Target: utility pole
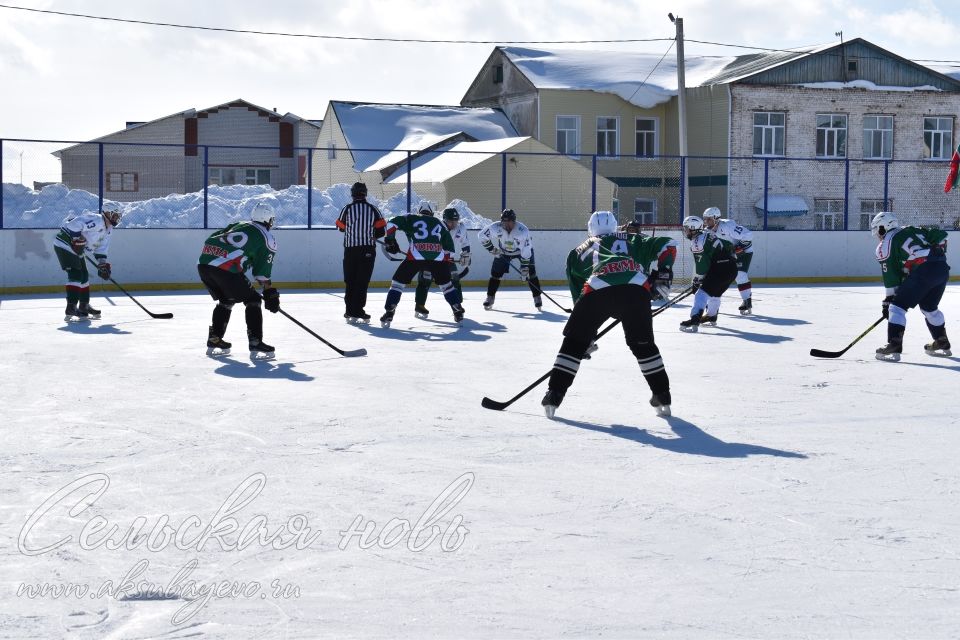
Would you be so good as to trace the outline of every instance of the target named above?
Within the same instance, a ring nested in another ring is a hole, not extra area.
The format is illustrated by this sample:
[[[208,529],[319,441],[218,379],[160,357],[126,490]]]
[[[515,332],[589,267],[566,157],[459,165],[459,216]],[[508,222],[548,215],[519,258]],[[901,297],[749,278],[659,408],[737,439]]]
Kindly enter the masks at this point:
[[[679,134],[679,153],[684,163],[688,155],[686,106],[685,87],[685,65],[683,19],[679,17],[675,17],[670,12],[667,17],[675,24],[676,33],[677,68],[678,90]],[[681,184],[683,205],[682,217],[687,217],[689,210],[688,184],[687,174],[689,170],[689,162],[687,162],[687,171],[683,172],[683,179]]]
[[[20,183],[23,184],[23,156],[24,152],[22,149],[19,154],[20,176]]]

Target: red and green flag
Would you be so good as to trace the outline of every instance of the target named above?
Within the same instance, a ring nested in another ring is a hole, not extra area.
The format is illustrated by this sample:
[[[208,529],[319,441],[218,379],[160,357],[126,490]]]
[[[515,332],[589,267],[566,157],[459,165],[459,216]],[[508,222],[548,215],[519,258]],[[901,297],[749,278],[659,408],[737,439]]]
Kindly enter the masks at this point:
[[[944,189],[947,194],[954,188],[960,189],[960,146],[958,146],[957,150],[954,151],[950,164],[950,168]]]

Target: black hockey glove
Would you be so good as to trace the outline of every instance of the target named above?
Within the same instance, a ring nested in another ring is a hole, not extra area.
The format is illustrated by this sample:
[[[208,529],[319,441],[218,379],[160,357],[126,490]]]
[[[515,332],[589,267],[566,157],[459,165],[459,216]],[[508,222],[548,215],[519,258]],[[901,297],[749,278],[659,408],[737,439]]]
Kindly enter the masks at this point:
[[[395,236],[387,236],[384,241],[384,244],[387,252],[391,254],[397,254],[401,252],[399,245]]]
[[[265,308],[272,313],[277,313],[280,308],[280,299],[278,289],[271,287],[263,290],[263,299]]]
[[[99,277],[104,280],[109,280],[111,277],[111,266],[109,262],[99,262],[97,266],[97,272]]]
[[[696,293],[700,289],[702,285],[703,277],[701,276],[695,276],[692,281],[691,289],[692,287],[692,292]]]
[[[530,269],[529,265],[522,265],[520,268],[520,279],[523,281],[528,281],[530,277]]]
[[[891,295],[886,297],[882,302],[882,315],[883,319],[889,319],[889,307],[894,298],[895,297]]]

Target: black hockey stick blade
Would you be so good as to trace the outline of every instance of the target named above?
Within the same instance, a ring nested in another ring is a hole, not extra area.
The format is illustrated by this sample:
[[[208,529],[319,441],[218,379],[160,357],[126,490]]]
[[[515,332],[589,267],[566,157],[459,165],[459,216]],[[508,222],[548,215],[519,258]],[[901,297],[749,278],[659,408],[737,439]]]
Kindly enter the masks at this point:
[[[525,395],[550,377],[552,370],[549,371],[509,400],[504,402],[499,402],[484,396],[481,402],[482,407],[493,410],[503,410]]]
[[[886,319],[881,317],[843,349],[839,351],[827,351],[816,349],[810,349],[810,355],[819,358],[839,358],[864,337]]]
[[[278,309],[279,313],[280,313],[310,334],[341,355],[345,357],[357,357],[367,355],[367,351],[363,348],[355,350],[348,351],[340,349],[316,333],[282,309]]]
[[[367,350],[364,348],[353,350],[346,350],[342,352],[342,355],[346,357],[359,357],[367,355]]]
[[[152,318],[157,319],[172,319],[174,314],[169,312],[163,313],[155,313],[150,311],[120,285],[111,277],[109,281],[132,300],[145,312]],[[85,256],[88,262],[95,267],[100,268],[89,256]]]

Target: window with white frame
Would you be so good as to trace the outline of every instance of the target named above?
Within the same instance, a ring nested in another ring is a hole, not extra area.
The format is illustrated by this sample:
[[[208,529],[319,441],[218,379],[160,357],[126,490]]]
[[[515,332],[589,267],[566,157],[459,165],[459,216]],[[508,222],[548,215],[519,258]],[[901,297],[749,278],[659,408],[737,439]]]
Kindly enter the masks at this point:
[[[785,112],[754,112],[753,139],[753,156],[785,156]]]
[[[924,117],[924,157],[928,159],[951,159],[953,151],[953,117]]]
[[[656,201],[652,199],[640,198],[635,198],[634,205],[634,221],[640,224],[656,224]]]
[[[214,185],[234,185],[238,184],[247,185],[271,184],[271,169],[267,168],[248,168],[226,167],[210,167],[208,171],[209,184]]]
[[[893,211],[893,204],[892,200],[872,199],[865,199],[860,201],[859,230],[870,230],[870,224],[874,216],[878,213],[884,211]]]
[[[843,223],[844,199],[814,199],[815,230],[843,230]]]
[[[658,122],[656,118],[642,118],[638,117],[636,120],[636,148],[635,155],[638,157],[643,157],[647,158],[656,156],[658,151],[657,143],[658,129]]]
[[[868,159],[891,159],[893,155],[893,116],[866,115],[863,121],[863,158]]]
[[[139,190],[139,185],[138,172],[106,172],[106,190],[110,192],[135,192]]]
[[[846,114],[816,114],[816,158],[846,158],[847,118]]]
[[[580,116],[556,116],[556,136],[557,134],[556,147],[557,151],[568,156],[580,156]]]
[[[619,155],[619,117],[597,117],[597,155],[604,157],[615,157]]]

